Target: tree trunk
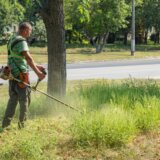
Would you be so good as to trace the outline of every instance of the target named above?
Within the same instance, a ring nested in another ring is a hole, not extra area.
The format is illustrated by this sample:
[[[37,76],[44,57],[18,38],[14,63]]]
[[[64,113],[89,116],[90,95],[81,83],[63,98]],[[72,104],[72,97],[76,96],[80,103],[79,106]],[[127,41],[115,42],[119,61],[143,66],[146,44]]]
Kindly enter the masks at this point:
[[[127,40],[128,32],[124,32],[124,45],[127,45]]]
[[[48,49],[48,84],[47,89],[48,93],[53,95],[64,96],[66,91],[66,58],[65,39],[64,21],[63,4],[63,0],[50,0],[48,1],[47,10],[47,17],[42,15],[43,21],[44,21],[47,33]]]
[[[109,34],[110,33],[105,33],[105,34],[99,37],[98,44],[96,46],[96,53],[98,53],[102,52],[102,50],[107,41]]]
[[[148,31],[145,31],[145,36],[144,43],[147,44],[148,35]]]
[[[160,39],[160,32],[157,32],[157,42],[159,45]]]

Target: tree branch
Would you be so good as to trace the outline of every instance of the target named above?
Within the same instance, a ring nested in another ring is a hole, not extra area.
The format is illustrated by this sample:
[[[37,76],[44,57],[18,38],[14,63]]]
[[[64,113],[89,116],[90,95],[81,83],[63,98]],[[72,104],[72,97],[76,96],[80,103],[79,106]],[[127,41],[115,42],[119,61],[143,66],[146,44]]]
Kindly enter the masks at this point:
[[[38,11],[37,11],[40,15],[41,16],[44,18],[49,20],[49,15],[48,10],[50,9],[47,8],[48,0],[44,0],[42,3],[40,0],[34,0],[36,6],[38,6]],[[48,14],[47,15],[47,13],[48,13]]]

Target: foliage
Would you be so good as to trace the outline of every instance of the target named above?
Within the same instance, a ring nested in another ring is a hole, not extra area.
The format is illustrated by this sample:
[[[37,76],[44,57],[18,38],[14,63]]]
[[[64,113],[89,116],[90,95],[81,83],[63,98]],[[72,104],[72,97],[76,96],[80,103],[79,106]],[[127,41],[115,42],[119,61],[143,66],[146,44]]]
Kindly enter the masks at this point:
[[[97,37],[98,39],[96,42],[94,41],[93,45],[95,45],[97,54],[98,53],[101,52],[104,45],[105,44],[108,37],[109,32],[115,32],[120,28],[125,28],[127,23],[126,18],[129,14],[128,10],[129,8],[128,6],[125,2],[124,0],[119,0],[121,1],[115,0],[116,1],[106,0],[103,1],[99,0],[79,0],[75,2],[72,0],[68,0],[66,3],[66,10],[65,12],[67,16],[66,15],[66,20],[67,24],[71,24],[73,29],[77,30],[87,38],[92,39],[93,37]],[[96,44],[97,41],[97,45],[94,44]]]
[[[125,27],[126,22],[125,18],[128,14],[128,7],[123,0],[119,1],[114,1],[106,0],[104,1],[94,0],[87,1],[89,0],[77,1],[68,0],[67,2],[66,0],[66,12],[67,22],[71,22],[72,26],[83,27],[83,29],[85,29],[88,34],[88,36],[93,36],[107,32],[113,32],[117,31],[118,28]]]
[[[3,32],[4,27],[8,26],[11,27],[13,23],[14,24],[20,23],[19,22],[20,20],[21,22],[24,16],[24,11],[25,11],[23,7],[17,2],[17,0],[12,1],[10,0],[6,0],[4,1],[0,0],[0,18],[1,16],[0,21],[0,34],[4,33]]]
[[[36,16],[34,15],[36,10],[35,9],[34,1],[32,0],[18,0],[19,4],[21,4],[24,8],[25,9],[24,16],[24,20],[27,21],[33,21],[33,23],[36,19]]]
[[[24,6],[25,10],[24,17],[25,15],[24,19],[25,21],[29,21],[32,25],[33,26],[33,30],[32,37],[36,38],[36,41],[43,41],[45,44],[46,40],[46,31],[45,26],[43,22],[41,16],[40,18],[39,13],[38,15],[40,9],[39,2],[41,6],[42,5],[39,0],[38,4],[37,5],[36,1],[30,0],[19,0],[19,3]]]
[[[78,1],[70,0],[66,0],[65,3],[65,15],[66,29],[71,29],[75,27],[77,27],[77,29],[79,29],[83,27],[83,23],[85,26],[85,23],[89,21],[89,19],[90,19],[88,10],[87,6],[89,5],[88,2],[90,1],[84,0],[83,1],[77,0]]]
[[[33,25],[33,32],[32,36],[37,38],[35,39],[38,41],[43,41],[45,43],[47,41],[46,34],[46,30],[43,22],[42,19],[40,19],[40,18],[36,20]]]
[[[146,0],[144,1],[143,12],[142,12],[144,19],[145,17],[145,21],[146,27],[147,29],[151,29],[151,27],[154,27],[156,31],[160,31],[160,21],[158,17],[159,17],[160,13],[160,1],[154,0]]]
[[[121,30],[128,33],[130,32],[131,20],[131,0],[120,0],[122,1],[114,0],[115,1],[107,0],[76,0],[78,1],[70,0],[64,0],[65,18],[65,29],[73,32],[73,43],[74,39],[79,40],[80,44],[84,42],[83,39],[89,39],[98,36],[103,35],[107,32],[115,33],[117,31]],[[26,21],[30,21],[36,29],[34,31],[36,36],[40,34],[43,36],[38,36],[37,39],[41,39],[46,40],[46,31],[41,19],[38,14],[40,13],[42,8],[46,6],[46,1],[42,0],[8,0],[4,2],[1,0],[0,3],[0,34],[2,34],[4,27],[8,26],[10,27],[14,24],[18,24],[19,22],[24,20]],[[136,36],[142,37],[149,32],[153,27],[155,30],[155,32],[159,32],[160,28],[159,16],[160,12],[160,2],[156,0],[135,0],[136,10]],[[37,26],[41,26],[37,31]],[[10,29],[6,28],[7,32]],[[72,33],[71,36],[72,39]]]

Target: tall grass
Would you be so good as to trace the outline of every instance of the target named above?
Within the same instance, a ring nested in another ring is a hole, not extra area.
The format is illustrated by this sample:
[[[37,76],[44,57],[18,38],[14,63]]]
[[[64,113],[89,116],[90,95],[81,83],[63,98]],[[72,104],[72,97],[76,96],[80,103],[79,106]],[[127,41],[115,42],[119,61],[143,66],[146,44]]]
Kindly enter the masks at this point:
[[[99,146],[104,145],[112,147],[113,146],[120,146],[124,144],[128,141],[135,135],[140,132],[146,132],[152,129],[159,127],[160,119],[160,100],[159,102],[160,94],[160,89],[159,85],[155,81],[149,80],[143,81],[139,81],[130,79],[130,80],[120,83],[114,83],[116,82],[108,83],[102,82],[92,86],[84,87],[86,88],[81,87],[79,91],[79,96],[84,98],[86,102],[88,110],[87,114],[77,117],[73,124],[71,130],[77,144],[81,146]],[[92,112],[89,111],[92,110]]]
[[[133,109],[133,114],[135,118],[136,122],[136,124],[135,124],[138,129],[142,132],[146,132],[152,129],[158,128],[160,125],[160,102],[158,98],[154,97],[153,98],[149,98],[149,99],[144,97],[144,105],[143,105],[139,103],[136,104],[134,110]]]
[[[135,121],[133,115],[131,115],[125,111],[121,109],[117,108],[113,108],[104,111],[104,110],[100,112],[95,112],[86,114],[77,118],[73,124],[72,128],[72,132],[74,136],[74,138],[77,144],[81,146],[89,146],[96,147],[96,148],[101,146],[116,147],[121,146],[121,145],[126,143],[127,142],[136,134],[137,130],[135,126]]]
[[[73,83],[67,91],[67,96],[64,101],[77,109],[81,111],[86,111],[81,114],[70,109],[53,101],[50,101],[38,94],[32,94],[32,102],[29,111],[30,118],[34,119],[28,121],[25,128],[21,131],[17,130],[17,123],[13,122],[10,128],[12,130],[2,132],[0,138],[1,149],[0,152],[0,159],[6,160],[11,158],[14,159],[25,159],[23,160],[34,159],[56,159],[55,150],[59,148],[63,143],[65,145],[70,144],[70,147],[85,149],[87,147],[94,148],[105,147],[119,147],[124,145],[129,142],[140,133],[147,132],[160,127],[160,87],[158,82],[151,80],[140,80],[128,79],[130,80],[108,82],[104,80],[95,82],[93,84],[83,82],[80,86],[78,85],[73,89]],[[1,110],[4,110],[5,99],[0,105]],[[48,118],[52,115],[52,119]],[[66,143],[71,141],[72,143]],[[66,142],[62,143],[62,141]]]
[[[126,108],[134,108],[137,102],[142,104],[144,106],[145,99],[148,99],[148,102],[150,98],[155,97],[158,99],[160,98],[160,88],[156,81],[152,80],[134,80],[130,79],[130,80],[123,81],[122,83],[118,83],[114,82],[110,83],[105,83],[105,81],[103,81],[94,85],[95,86],[84,87],[86,88],[81,87],[79,91],[79,96],[82,96],[87,103],[88,103],[88,107],[92,107],[93,109],[97,109],[104,105],[102,104],[107,104],[120,105]]]

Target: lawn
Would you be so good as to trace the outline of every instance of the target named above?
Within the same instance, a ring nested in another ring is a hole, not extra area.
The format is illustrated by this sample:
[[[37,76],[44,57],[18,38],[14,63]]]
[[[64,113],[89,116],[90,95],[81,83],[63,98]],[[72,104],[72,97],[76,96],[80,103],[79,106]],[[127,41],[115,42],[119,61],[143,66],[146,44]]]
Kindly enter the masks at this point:
[[[139,45],[137,46],[137,50],[135,54],[135,56],[131,56],[130,50],[130,46],[114,45],[108,45],[104,48],[102,53],[96,54],[95,52],[95,48],[92,47],[87,45],[85,46],[78,46],[67,47],[66,54],[67,52],[67,62],[69,63],[73,62],[88,61],[93,61],[112,60],[126,59],[143,58],[147,58],[152,57],[150,58],[160,57],[160,45]],[[32,54],[35,60],[35,62],[40,63],[47,63],[48,59],[47,56],[47,48],[45,47],[30,47],[31,54]],[[6,46],[0,46],[0,63],[6,63],[7,59],[6,52]]]

